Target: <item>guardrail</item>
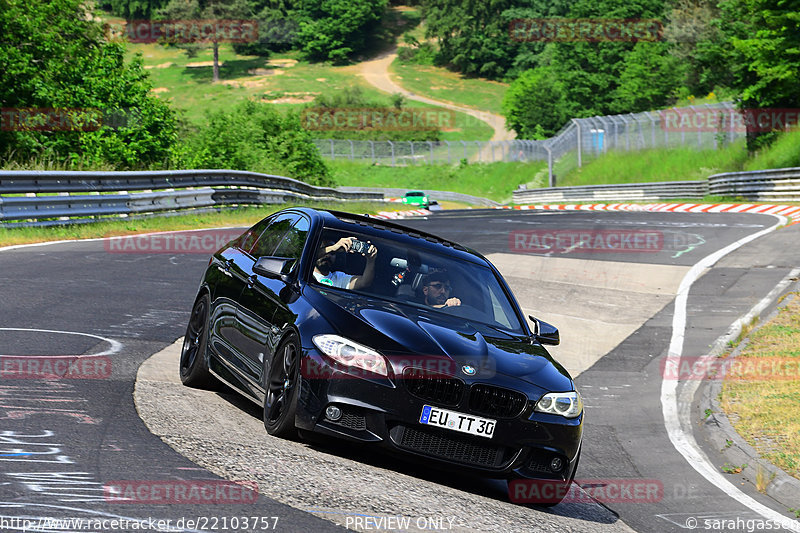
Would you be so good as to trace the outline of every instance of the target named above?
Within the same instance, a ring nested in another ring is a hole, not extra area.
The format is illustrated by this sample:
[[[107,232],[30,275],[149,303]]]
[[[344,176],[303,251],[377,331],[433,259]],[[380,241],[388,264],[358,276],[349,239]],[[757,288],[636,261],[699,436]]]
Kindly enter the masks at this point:
[[[800,167],[756,171],[725,173],[709,176],[709,194],[721,196],[737,196],[748,200],[778,202],[793,201],[800,201]]]
[[[346,201],[351,200],[382,201],[384,197],[382,193],[357,191],[343,191],[331,188],[318,187],[290,178],[242,171],[220,170],[178,170],[174,171],[132,172],[26,171],[0,171],[0,222],[21,221],[31,225],[54,223],[43,219],[64,219],[56,222],[63,224],[101,216],[118,215],[138,215],[188,209],[208,208],[247,204],[276,204],[300,200]]]
[[[707,195],[729,197],[736,197],[752,201],[781,202],[800,202],[800,167],[741,172],[723,173],[710,176],[707,180],[666,182],[643,184],[627,184],[547,188],[513,191],[513,202],[519,204],[569,201],[573,202],[588,201],[643,201],[677,199],[699,199]]]
[[[456,192],[425,189],[417,189],[424,192],[434,200],[439,201],[443,200],[448,201],[462,202],[482,206],[498,206],[503,204],[486,198]],[[345,187],[343,186],[336,189],[340,191],[353,192],[364,192],[381,193],[385,197],[403,197],[411,188],[399,188],[353,187]]]
[[[702,198],[707,194],[708,184],[704,179],[696,181],[658,182],[657,183],[562,187],[534,189],[520,189],[513,192],[513,202],[518,204],[529,203],[598,201],[636,201],[663,200],[679,198]]]

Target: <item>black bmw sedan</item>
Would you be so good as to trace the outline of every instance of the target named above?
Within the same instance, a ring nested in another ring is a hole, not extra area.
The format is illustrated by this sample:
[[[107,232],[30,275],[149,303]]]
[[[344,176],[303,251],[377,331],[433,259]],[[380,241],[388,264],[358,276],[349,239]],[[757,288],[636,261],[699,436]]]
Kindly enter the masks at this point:
[[[583,403],[568,372],[546,352],[542,344],[559,344],[558,330],[532,317],[532,330],[498,270],[480,254],[458,244],[384,220],[341,212],[300,208],[283,210],[264,219],[212,255],[196,296],[180,359],[180,376],[184,385],[202,387],[221,381],[263,407],[264,426],[271,435],[289,437],[300,431],[384,446],[393,452],[421,457],[443,468],[467,469],[488,477],[542,480],[569,485],[581,454]]]

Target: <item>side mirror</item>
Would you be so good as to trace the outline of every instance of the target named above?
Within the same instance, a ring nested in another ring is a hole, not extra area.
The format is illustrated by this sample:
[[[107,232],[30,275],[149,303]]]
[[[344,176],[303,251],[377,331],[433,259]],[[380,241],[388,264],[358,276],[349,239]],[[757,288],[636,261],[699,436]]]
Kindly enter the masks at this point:
[[[541,344],[554,345],[560,345],[560,335],[558,330],[555,326],[529,315],[528,318],[534,323],[534,339]]]
[[[286,283],[291,283],[292,279],[288,272],[296,260],[293,258],[288,258],[266,256],[258,258],[253,267],[253,272],[266,277],[280,279]]]

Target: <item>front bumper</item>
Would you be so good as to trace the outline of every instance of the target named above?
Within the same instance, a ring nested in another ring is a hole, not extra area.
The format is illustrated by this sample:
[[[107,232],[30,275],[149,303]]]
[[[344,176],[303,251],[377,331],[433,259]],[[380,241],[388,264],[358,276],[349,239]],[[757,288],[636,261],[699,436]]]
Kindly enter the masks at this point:
[[[581,444],[583,415],[573,419],[533,411],[535,400],[525,393],[526,382],[506,378],[488,381],[451,378],[462,383],[458,395],[444,386],[425,387],[401,378],[355,376],[312,349],[305,353],[296,422],[298,428],[334,437],[375,444],[402,455],[424,457],[441,467],[472,471],[484,476],[501,478],[518,477],[542,479],[567,480],[573,476]],[[425,404],[496,420],[496,426],[492,438],[476,436],[422,424],[418,420]],[[480,387],[482,393],[496,389],[524,395],[515,412],[475,411],[474,393]],[[341,416],[337,421],[326,418],[326,408],[333,404],[341,410]]]

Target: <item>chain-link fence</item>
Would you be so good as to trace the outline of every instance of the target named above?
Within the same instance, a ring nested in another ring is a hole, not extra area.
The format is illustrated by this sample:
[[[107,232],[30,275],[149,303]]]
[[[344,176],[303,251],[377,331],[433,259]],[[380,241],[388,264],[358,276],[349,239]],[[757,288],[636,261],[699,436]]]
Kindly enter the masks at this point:
[[[375,141],[318,139],[313,141],[323,157],[334,160],[348,159],[353,160],[365,159],[377,163],[396,166],[418,164],[448,164],[457,163],[463,159],[472,162],[529,161],[546,159],[545,141],[512,140],[508,141]]]
[[[365,160],[375,163],[396,166],[423,164],[452,164],[464,159],[470,162],[519,162],[547,160],[550,186],[555,186],[555,176],[569,171],[602,154],[612,151],[627,151],[657,148],[692,147],[698,149],[714,149],[743,137],[746,133],[733,125],[741,123],[740,112],[729,102],[649,112],[573,119],[563,127],[557,135],[545,140],[475,141],[371,141],[320,139],[313,141],[324,158],[334,159]]]

